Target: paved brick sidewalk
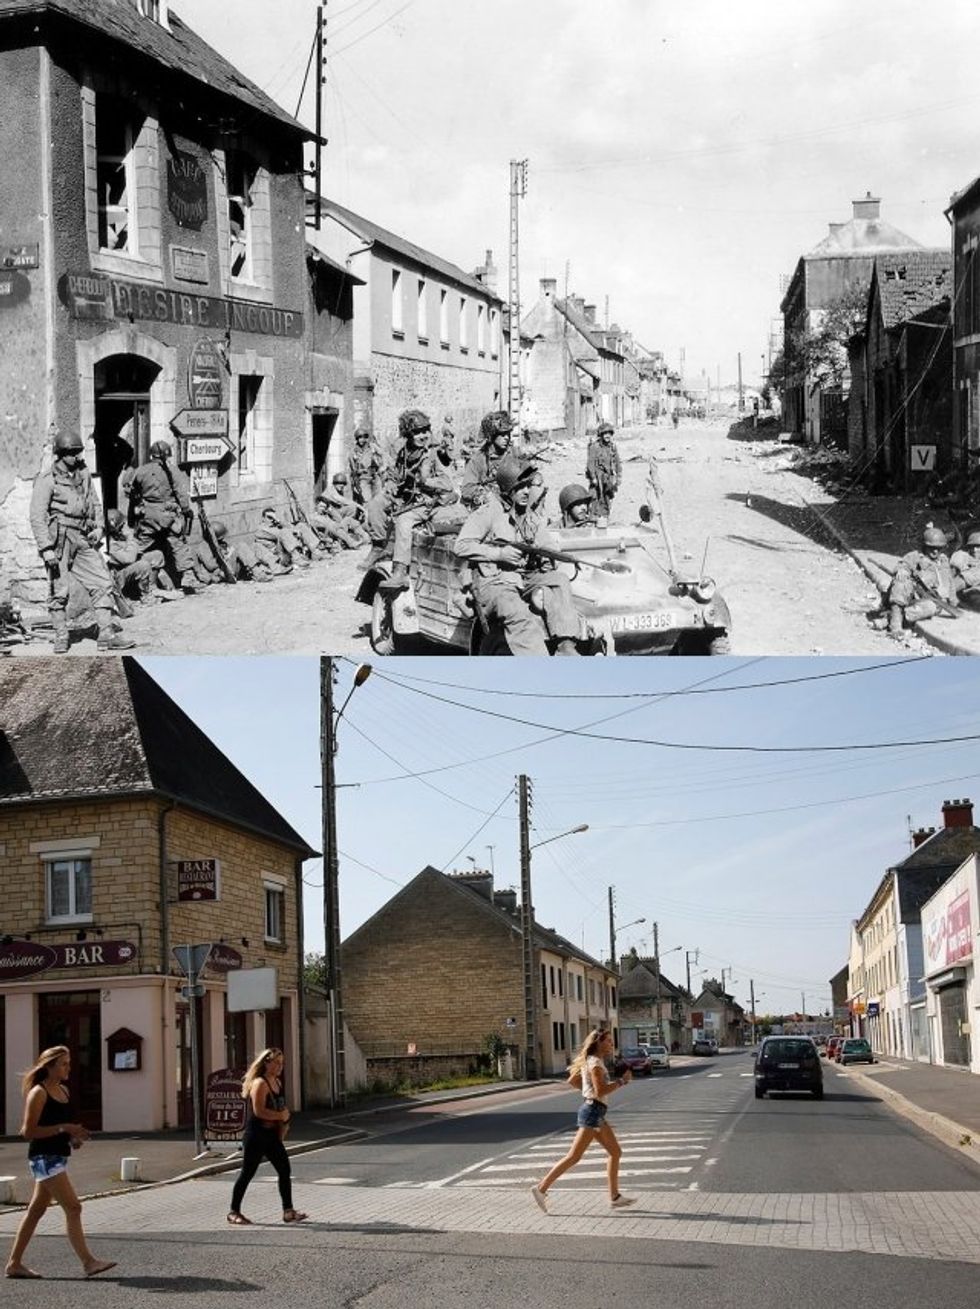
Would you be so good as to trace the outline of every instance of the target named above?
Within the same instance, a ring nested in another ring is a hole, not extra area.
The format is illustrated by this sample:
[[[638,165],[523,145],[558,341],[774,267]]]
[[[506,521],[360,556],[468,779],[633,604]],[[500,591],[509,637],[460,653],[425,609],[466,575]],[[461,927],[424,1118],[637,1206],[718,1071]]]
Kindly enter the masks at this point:
[[[967,1071],[886,1056],[874,1065],[851,1065],[846,1070],[849,1075],[858,1077],[871,1090],[880,1094],[891,1106],[948,1143],[958,1147],[980,1164],[980,1078]],[[828,1073],[837,1066],[831,1064]]]

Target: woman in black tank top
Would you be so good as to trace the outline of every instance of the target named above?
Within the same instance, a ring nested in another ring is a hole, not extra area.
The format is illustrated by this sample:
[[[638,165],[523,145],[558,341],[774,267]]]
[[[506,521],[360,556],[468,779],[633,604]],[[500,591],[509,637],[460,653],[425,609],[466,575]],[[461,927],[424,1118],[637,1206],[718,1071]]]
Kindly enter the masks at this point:
[[[29,1169],[34,1180],[34,1192],[18,1228],[5,1270],[5,1277],[18,1279],[37,1278],[42,1276],[23,1263],[23,1256],[39,1222],[53,1199],[64,1211],[68,1238],[88,1278],[116,1267],[114,1261],[99,1260],[89,1249],[82,1226],[81,1206],[67,1173],[67,1163],[73,1148],[79,1148],[90,1134],[82,1124],[73,1120],[69,1106],[67,1084],[70,1072],[70,1052],[66,1046],[55,1046],[42,1052],[33,1066],[23,1077],[24,1115],[20,1133],[29,1143],[28,1156]]]
[[[293,1208],[289,1157],[283,1144],[290,1116],[285,1100],[282,1081],[284,1058],[281,1050],[271,1048],[261,1052],[250,1066],[243,1080],[242,1094],[247,1101],[247,1117],[243,1140],[243,1161],[241,1171],[234,1185],[230,1209],[226,1220],[233,1225],[249,1225],[251,1221],[240,1212],[244,1195],[263,1158],[267,1158],[277,1172],[279,1192],[283,1208],[283,1221],[288,1223],[306,1220],[307,1215]]]

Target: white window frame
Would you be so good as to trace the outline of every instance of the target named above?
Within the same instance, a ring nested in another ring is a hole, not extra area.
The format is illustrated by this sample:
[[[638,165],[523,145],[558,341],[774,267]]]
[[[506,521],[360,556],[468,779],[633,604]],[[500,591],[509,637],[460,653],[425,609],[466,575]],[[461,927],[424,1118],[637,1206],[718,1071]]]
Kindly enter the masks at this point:
[[[490,312],[490,351],[492,359],[499,357],[499,310],[495,307],[491,307]]]
[[[124,136],[124,154],[120,156],[105,156],[99,153],[98,144],[99,138],[97,125],[96,138],[96,172],[99,179],[104,162],[120,164],[125,186],[125,204],[111,206],[104,203],[101,185],[97,189],[97,219],[99,231],[99,253],[131,258],[140,258],[139,233],[139,216],[135,174],[135,140],[132,119],[127,119],[122,125]],[[102,227],[110,228],[109,216],[110,212],[126,213],[126,246],[121,248],[102,243]]]
[[[77,888],[76,884],[77,868],[72,869],[69,892],[70,909],[68,913],[55,915],[52,911],[52,883],[53,865],[61,863],[70,863],[87,862],[90,886],[93,891],[92,849],[51,850],[42,854],[42,861],[44,868],[45,898],[45,923],[51,925],[85,923],[91,923],[94,916],[90,905],[88,910],[79,912],[76,905]]]
[[[404,336],[404,331],[403,279],[401,269],[392,268],[391,273],[391,329],[393,335]]]
[[[428,295],[427,280],[423,277],[418,277],[417,282],[417,333],[419,341],[424,343],[428,341],[428,325],[427,302]]]
[[[263,874],[264,916],[264,940],[269,943],[280,944],[286,944],[285,932],[286,928],[286,880],[271,874]],[[270,897],[274,897],[278,902],[278,924],[272,922],[270,916]],[[269,927],[278,927],[278,935],[271,933]]]
[[[477,350],[479,355],[485,355],[486,351],[486,306],[481,302],[477,302]]]
[[[274,439],[275,397],[275,370],[273,358],[257,355],[250,350],[230,355],[229,399],[229,434],[236,442],[235,450],[234,477],[237,485],[244,493],[260,495],[264,485],[271,481]],[[252,411],[252,422],[249,437],[249,468],[242,468],[238,463],[239,379],[243,376],[252,376],[260,379],[257,402]]]
[[[249,203],[245,207],[245,238],[247,253],[245,270],[236,277],[231,274],[231,250],[230,197],[228,187],[229,158],[226,150],[216,150],[213,155],[213,171],[220,279],[224,293],[237,299],[266,303],[273,299],[272,209],[269,171],[252,151],[244,149],[235,153],[245,162],[250,174]]]
[[[440,288],[440,341],[443,346],[448,347],[450,343],[449,318],[449,291],[445,288]]]
[[[459,347],[462,352],[468,352],[468,335],[467,312],[468,302],[466,296],[460,296],[459,301]]]

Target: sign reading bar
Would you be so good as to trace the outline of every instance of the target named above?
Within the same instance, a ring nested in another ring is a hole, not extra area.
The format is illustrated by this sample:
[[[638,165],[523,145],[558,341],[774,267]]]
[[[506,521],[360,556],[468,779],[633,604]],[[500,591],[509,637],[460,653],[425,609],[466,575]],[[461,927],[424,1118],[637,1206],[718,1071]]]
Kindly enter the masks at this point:
[[[303,312],[168,289],[96,275],[68,273],[59,280],[59,296],[75,318],[89,318],[110,321],[114,318],[163,322],[226,332],[231,331],[276,337],[300,339],[304,330]]]
[[[177,861],[178,901],[214,901],[220,899],[220,862],[217,858]]]
[[[224,436],[228,430],[228,410],[218,409],[183,409],[177,413],[171,421],[171,426],[182,436]]]
[[[51,966],[55,968],[67,968],[117,966],[132,963],[137,957],[137,946],[129,941],[88,940],[81,943],[57,944],[52,947],[56,953],[57,959]]]
[[[225,1068],[208,1074],[205,1091],[205,1117],[204,1134],[207,1141],[237,1140],[244,1134],[247,1101],[242,1097],[242,1085],[244,1070]]]

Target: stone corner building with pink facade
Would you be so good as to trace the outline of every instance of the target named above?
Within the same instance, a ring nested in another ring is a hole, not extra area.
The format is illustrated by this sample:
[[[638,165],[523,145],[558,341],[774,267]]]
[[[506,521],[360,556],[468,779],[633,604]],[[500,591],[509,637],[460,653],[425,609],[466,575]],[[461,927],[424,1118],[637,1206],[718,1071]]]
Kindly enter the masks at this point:
[[[302,868],[315,851],[135,661],[128,658],[61,660],[38,658],[0,662],[0,1086],[0,1134],[17,1132],[21,1108],[19,1077],[41,1047],[64,1043],[73,1051],[71,1098],[81,1120],[96,1131],[146,1131],[193,1122],[189,1005],[197,1005],[202,1081],[221,1068],[242,1069],[257,1050],[270,1043],[285,1049],[287,1102],[295,1108],[303,1103]],[[275,969],[277,1006],[269,1009],[228,1010],[229,978],[241,969]],[[203,996],[186,1001],[173,946],[214,941],[217,947],[202,976]]]
[[[50,460],[49,424],[80,434],[105,509],[125,508],[126,467],[144,462],[151,442],[166,439],[213,521],[224,522],[233,538],[257,525],[263,507],[284,501],[283,477],[302,495],[344,463],[343,438],[351,424],[350,283],[344,271],[308,264],[303,178],[306,129],[188,28],[163,0],[0,0],[0,153],[5,173],[0,195],[0,588],[39,601],[44,579],[26,517],[32,483]],[[319,357],[315,321],[327,300],[339,322],[337,358]],[[338,282],[325,297],[319,284],[325,276]]]

